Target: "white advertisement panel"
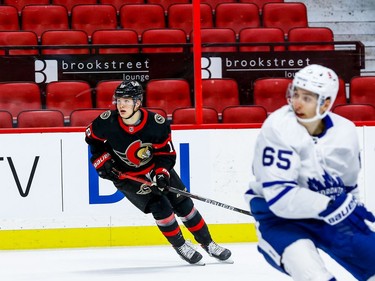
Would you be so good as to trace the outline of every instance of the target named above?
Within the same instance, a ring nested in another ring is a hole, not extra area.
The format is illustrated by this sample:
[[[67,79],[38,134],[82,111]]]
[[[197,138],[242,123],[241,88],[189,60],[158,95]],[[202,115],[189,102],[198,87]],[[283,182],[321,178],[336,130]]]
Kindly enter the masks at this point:
[[[126,200],[123,195],[108,181],[99,179],[89,160],[89,149],[84,140],[84,132],[73,133],[44,133],[0,134],[0,173],[1,177],[0,198],[0,229],[35,229],[154,225],[154,221],[151,215],[144,215]],[[247,189],[249,181],[253,180],[251,169],[254,145],[259,129],[207,129],[203,130],[173,130],[173,139],[177,154],[177,162],[175,168],[190,191],[192,193],[243,209],[248,210],[242,195]],[[358,127],[358,134],[361,144],[363,169],[360,175],[359,184],[365,201],[371,209],[375,210],[375,192],[373,186],[375,179],[374,169],[375,165],[375,127]],[[253,222],[252,217],[195,200],[193,200],[209,224],[220,224]]]

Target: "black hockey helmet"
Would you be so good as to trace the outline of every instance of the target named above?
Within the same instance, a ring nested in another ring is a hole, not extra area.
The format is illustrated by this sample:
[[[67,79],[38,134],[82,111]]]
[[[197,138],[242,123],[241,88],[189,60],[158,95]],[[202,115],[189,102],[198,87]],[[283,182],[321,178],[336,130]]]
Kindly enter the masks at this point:
[[[137,81],[123,81],[116,89],[114,95],[114,100],[115,102],[117,98],[131,98],[135,101],[138,100],[143,101],[143,88],[139,82]]]

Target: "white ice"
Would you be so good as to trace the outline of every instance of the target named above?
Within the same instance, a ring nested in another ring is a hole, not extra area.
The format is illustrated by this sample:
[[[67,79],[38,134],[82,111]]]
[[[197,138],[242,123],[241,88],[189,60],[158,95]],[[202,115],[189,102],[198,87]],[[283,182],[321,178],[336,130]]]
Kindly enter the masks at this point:
[[[179,258],[174,250],[169,246],[135,247],[120,247],[73,249],[0,251],[0,281],[94,281],[98,280],[105,281],[160,281],[167,280],[190,281],[282,281],[292,280],[287,276],[280,273],[267,264],[261,255],[257,252],[255,243],[232,243],[234,244],[223,244],[232,251],[233,264],[223,264],[210,257],[200,248],[200,252],[204,255],[203,260],[206,264],[205,266],[190,265]],[[326,262],[327,266],[339,281],[354,281],[355,279],[322,252],[323,258]]]

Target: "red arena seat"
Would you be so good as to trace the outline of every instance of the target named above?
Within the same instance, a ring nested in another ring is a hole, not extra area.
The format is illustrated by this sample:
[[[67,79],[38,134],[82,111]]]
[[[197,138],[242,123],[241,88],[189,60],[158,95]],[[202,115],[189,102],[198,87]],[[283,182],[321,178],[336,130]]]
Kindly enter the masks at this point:
[[[64,117],[62,112],[58,110],[25,110],[27,111],[22,111],[18,114],[17,119],[17,127],[21,128],[36,127],[64,127]]]

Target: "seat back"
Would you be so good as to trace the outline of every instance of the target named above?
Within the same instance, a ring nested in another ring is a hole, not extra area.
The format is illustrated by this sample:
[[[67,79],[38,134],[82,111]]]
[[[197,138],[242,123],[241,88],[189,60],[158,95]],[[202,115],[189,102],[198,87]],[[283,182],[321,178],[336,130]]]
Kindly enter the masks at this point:
[[[260,27],[261,23],[260,20],[259,11],[258,7],[254,4],[250,3],[222,3],[217,6],[216,11],[216,17],[215,26],[219,28],[232,28],[235,32],[238,38],[241,29],[245,28],[256,27]]]
[[[72,111],[70,115],[70,126],[77,127],[85,127],[87,126],[102,113],[107,110],[105,109],[95,108],[92,108],[88,109],[77,109]]]
[[[115,109],[115,106],[113,102],[113,98],[116,88],[124,81],[120,80],[103,80],[98,82],[95,88],[96,95],[95,99],[96,103],[95,102],[95,107],[99,108],[110,109]]]
[[[353,77],[350,82],[349,89],[350,99],[350,103],[366,103],[371,104],[375,106],[375,76],[356,76],[358,77]]]
[[[375,106],[374,106],[370,104],[356,104],[352,103],[354,104],[349,104],[339,105],[335,106],[332,111],[333,112],[346,118],[352,121],[375,121]]]
[[[73,46],[82,45],[88,45],[89,43],[87,34],[81,30],[48,30],[43,32],[41,38],[41,45],[44,46],[49,46],[47,45],[56,46],[69,45]],[[41,51],[42,54],[88,54],[91,52],[87,46],[84,48],[65,48],[61,47],[57,49],[53,48],[50,49],[44,48]]]
[[[336,106],[336,105],[343,104],[347,104],[347,100],[346,89],[345,81],[341,78],[339,78],[339,88],[338,93],[336,97],[335,101],[332,107],[332,108]]]
[[[0,129],[3,128],[12,128],[13,126],[13,118],[10,112],[6,110],[0,110]]]
[[[123,5],[120,10],[120,24],[122,28],[127,28],[135,30],[138,34],[140,40],[141,39],[141,35],[145,30],[153,28],[165,28],[166,26],[164,10],[162,6],[155,4],[130,4],[126,5]]]
[[[254,81],[254,85],[253,96],[254,104],[262,106],[267,109],[268,114],[283,106],[287,104],[286,94],[289,85],[292,81],[292,79],[284,78],[260,78]]]
[[[37,34],[39,39],[44,31],[49,30],[62,30],[69,29],[68,13],[65,7],[60,5],[27,5],[22,9],[21,16],[21,26],[23,30],[33,31]]]
[[[84,30],[88,35],[90,40],[93,32],[97,30],[106,29],[117,29],[117,17],[116,8],[111,5],[101,4],[93,5],[79,5],[73,6],[71,16],[71,28],[74,29]]]
[[[0,49],[0,55],[37,55],[39,52],[37,48],[38,40],[37,36],[34,32],[30,31],[0,31],[0,45],[9,46],[35,46],[35,48],[18,49],[12,48],[7,50],[5,49]]]
[[[12,6],[0,6],[0,32],[1,30],[8,31],[15,31],[20,29],[19,21],[18,16],[18,12],[16,8]]]
[[[158,114],[164,117],[164,118],[168,118],[168,116],[166,112],[162,109],[158,108],[149,107],[145,108],[150,111]]]
[[[230,106],[240,105],[238,84],[237,84],[236,80],[229,78],[219,78],[215,79],[202,79],[202,92],[203,106],[213,108],[218,112],[220,118],[224,108]]]
[[[7,5],[15,7],[20,15],[21,15],[22,9],[27,5],[46,5],[50,4],[50,0],[3,0],[4,5]]]
[[[32,82],[7,82],[3,83],[0,83],[0,110],[5,110],[9,111],[12,115],[15,120],[20,111],[27,109],[33,110],[42,108],[41,95],[40,88],[36,83]]]
[[[215,15],[216,12],[216,8],[219,4],[224,3],[235,3],[238,1],[236,0],[203,0],[199,2],[202,3],[208,4],[210,5],[214,15]]]
[[[142,37],[142,44],[182,44],[186,43],[186,39],[187,37],[184,31],[180,29],[165,28],[161,29],[150,29],[143,32]],[[142,47],[142,53],[181,53],[185,50],[183,46],[155,46],[151,47]]]
[[[71,15],[72,9],[75,5],[84,5],[97,4],[97,0],[51,0],[53,5],[61,5],[65,7],[67,9],[69,17]]]
[[[264,43],[285,43],[284,34],[282,30],[278,28],[245,28],[240,31],[239,38],[239,43],[255,43],[259,42]],[[240,52],[259,52],[280,51],[285,51],[285,45],[276,45],[268,44],[270,45],[263,44],[265,45],[243,45],[239,47]]]
[[[62,112],[58,110],[25,110],[27,111],[22,111],[18,114],[17,119],[17,127],[21,128],[38,127],[64,127],[64,117]]]
[[[168,14],[168,9],[170,5],[175,4],[188,4],[192,2],[189,0],[146,0],[147,3],[152,4],[158,4],[162,6],[165,12],[166,17]]]
[[[173,4],[169,6],[168,13],[168,24],[169,28],[175,28],[184,30],[188,37],[190,35],[193,28],[193,4]],[[206,4],[200,4],[201,28],[212,28],[214,27],[212,10],[210,5]]]
[[[125,45],[129,44],[130,45],[138,45],[138,34],[134,30],[128,29],[114,29],[110,30],[98,30],[93,32],[91,41],[93,45],[104,45],[108,44]],[[130,47],[117,47],[119,48],[111,47],[106,48],[101,47],[94,51],[97,53],[102,54],[120,54],[139,53],[139,48],[134,46]]]
[[[225,123],[263,123],[267,117],[267,111],[263,106],[253,105],[242,105],[238,106],[231,106],[227,107],[223,110],[222,117],[222,122]]]
[[[202,47],[201,52],[236,52],[238,48],[234,45],[228,46],[215,46],[214,43],[236,43],[236,34],[232,29],[228,28],[206,28],[201,30],[201,39]],[[191,40],[193,40],[193,31],[192,33]]]
[[[186,108],[179,108],[173,111],[172,116],[172,123],[175,124],[196,124],[196,109],[193,107],[188,107]],[[202,110],[203,123],[205,124],[210,123],[214,123],[214,124],[219,122],[218,117],[218,113],[215,109],[211,108],[207,108],[203,107]]]
[[[167,114],[170,118],[175,109],[183,107],[192,107],[190,87],[187,81],[183,79],[154,79],[156,80],[151,80],[147,83],[146,88],[145,101],[146,99],[146,107],[150,107],[159,108],[163,109]]]
[[[263,6],[268,3],[279,2],[277,3],[282,3],[285,1],[283,0],[240,0],[237,2],[244,3],[252,3],[257,5],[259,9],[259,14],[262,15],[263,10]]]
[[[334,37],[333,33],[331,29],[327,27],[296,27],[298,28],[293,28],[289,30],[288,35],[288,40],[290,43],[303,42],[334,42]],[[309,51],[313,50],[320,51],[330,51],[335,49],[333,44],[325,45],[315,45],[310,44],[306,45],[291,45],[287,48],[292,51]]]
[[[99,3],[102,4],[108,4],[113,5],[116,9],[118,16],[120,12],[120,10],[122,5],[129,4],[145,4],[145,0],[99,0]],[[150,1],[147,1],[147,3],[150,3]]]
[[[308,27],[308,23],[307,10],[305,4],[301,2],[287,2],[283,3],[268,3],[263,6],[263,12],[262,16],[263,20],[263,27],[276,27],[282,29],[284,33],[286,39],[289,31],[289,30],[295,27]]]
[[[93,107],[91,95],[91,88],[88,82],[82,81],[55,81],[47,84],[46,89],[46,109],[53,109],[62,111],[66,122],[69,122],[69,118],[72,111],[76,109],[87,108],[91,108]]]

